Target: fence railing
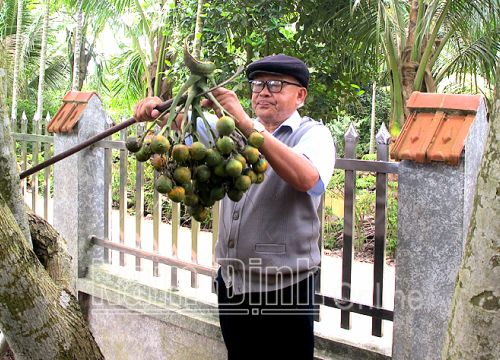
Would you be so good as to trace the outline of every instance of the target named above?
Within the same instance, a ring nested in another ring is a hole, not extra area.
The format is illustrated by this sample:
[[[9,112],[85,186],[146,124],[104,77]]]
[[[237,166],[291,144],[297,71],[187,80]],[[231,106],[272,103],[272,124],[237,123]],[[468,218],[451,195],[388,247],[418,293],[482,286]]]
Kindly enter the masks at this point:
[[[127,136],[127,130],[123,129],[120,134],[120,140],[104,140],[95,144],[105,149],[105,187],[106,191],[105,202],[105,220],[104,239],[94,239],[94,244],[103,246],[105,250],[104,256],[107,263],[113,263],[109,250],[119,250],[118,266],[126,266],[125,254],[134,255],[135,268],[138,272],[143,270],[141,259],[150,259],[153,263],[153,271],[152,276],[159,277],[158,265],[163,264],[171,266],[171,288],[177,288],[178,284],[178,268],[191,269],[191,286],[197,288],[197,274],[215,276],[215,244],[218,233],[217,229],[219,204],[213,205],[212,214],[212,255],[213,261],[210,267],[198,264],[198,239],[200,228],[200,224],[192,218],[190,227],[191,243],[191,256],[190,261],[180,260],[178,254],[178,247],[181,224],[181,209],[180,204],[171,202],[152,187],[152,238],[153,252],[144,251],[142,231],[144,218],[144,203],[145,169],[143,163],[132,160],[125,146],[125,140]],[[159,255],[160,227],[162,220],[162,206],[167,200],[171,209],[171,253],[167,256]],[[113,242],[111,229],[112,209],[113,205],[112,196],[112,184],[114,176],[119,178],[118,189],[118,204],[114,204],[119,213],[119,233],[118,242]],[[135,241],[135,248],[125,245],[127,222],[127,206],[129,199],[134,203]],[[133,186],[127,186],[127,180],[130,166],[134,166],[133,173],[135,173]],[[137,128],[137,135],[142,134],[143,128],[140,124]],[[113,159],[117,159],[118,169],[113,170]],[[133,196],[130,196],[127,190],[133,188]],[[154,179],[159,174],[154,172]]]
[[[345,170],[344,195],[344,215],[342,261],[342,286],[340,299],[326,296],[321,293],[321,285],[317,285],[315,299],[317,303],[336,308],[341,309],[341,317],[340,326],[344,329],[351,329],[351,312],[372,316],[372,335],[379,337],[383,336],[382,327],[382,320],[388,320],[393,321],[393,311],[382,308],[384,283],[385,250],[387,227],[387,197],[388,173],[398,173],[398,163],[389,162],[389,147],[390,135],[383,124],[376,137],[377,143],[377,161],[356,160],[356,147],[359,137],[352,123],[345,134],[345,158],[336,160],[336,168]],[[368,171],[376,173],[375,233],[374,244],[372,306],[351,301],[353,255],[356,192],[356,171]]]
[[[38,164],[40,155],[43,161],[47,160],[52,156],[54,139],[52,134],[47,131],[47,126],[51,119],[49,113],[45,118],[35,119],[31,122],[31,130],[28,132],[28,119],[24,111],[19,123],[13,122],[12,125],[13,137],[16,142],[16,154],[21,170],[23,171]],[[43,199],[43,211],[38,214],[46,220],[49,220],[49,213],[52,209],[50,208],[51,186],[53,180],[52,167],[48,167],[43,170],[43,183],[39,185],[39,174],[30,177],[22,180],[21,184],[24,196],[28,190],[31,192],[31,199],[30,206],[36,213],[40,199]],[[43,196],[40,196],[40,190]]]
[[[200,224],[192,218],[190,226],[190,258],[179,257],[179,242],[181,235],[181,205],[168,201],[151,186],[147,191],[152,193],[152,249],[147,251],[143,240],[145,183],[146,174],[143,164],[134,160],[128,153],[125,146],[126,130],[122,130],[119,140],[103,139],[95,145],[104,149],[105,157],[104,186],[104,238],[93,237],[94,244],[104,247],[104,261],[119,269],[128,266],[126,255],[132,256],[135,271],[144,273],[143,260],[150,260],[152,264],[151,277],[159,277],[159,263],[169,266],[170,287],[176,289],[179,283],[178,274],[179,269],[191,272],[190,288],[197,288],[199,276],[214,277],[217,269],[215,258],[215,245],[218,235],[218,226],[219,204],[215,205],[212,210],[211,263],[199,263],[199,246]],[[382,337],[382,320],[393,321],[393,311],[382,307],[384,284],[385,245],[386,238],[387,178],[389,174],[398,172],[398,163],[388,162],[388,147],[390,136],[384,125],[377,134],[377,161],[357,160],[355,151],[358,138],[355,128],[351,125],[345,135],[345,158],[337,158],[335,168],[345,170],[344,199],[344,224],[343,237],[341,298],[336,298],[322,293],[321,277],[317,276],[315,301],[319,304],[341,310],[340,326],[344,329],[351,329],[351,313],[363,314],[372,318],[372,336]],[[356,193],[356,176],[359,171],[376,173],[375,233],[372,304],[363,304],[351,300],[351,295],[353,260],[353,241],[356,235],[354,230]],[[48,118],[44,121],[34,122],[33,130],[27,135],[27,119],[23,116],[19,132],[14,132],[14,138],[20,145],[21,166],[23,170],[27,167],[28,144],[32,143],[33,162],[31,166],[36,164],[41,145],[44,152],[44,159],[50,158],[53,137],[45,132]],[[131,217],[127,215],[130,200],[133,204],[135,229],[133,246],[125,243],[130,227],[127,222]],[[171,208],[171,224],[170,234],[160,233],[165,204]],[[36,176],[32,176],[31,184],[32,194],[32,207],[36,208],[38,188]],[[46,168],[43,188],[44,194],[50,194],[50,168]],[[113,236],[113,207],[118,213],[118,237]],[[160,251],[160,241],[170,239],[170,247],[168,254]],[[48,196],[45,196],[44,217],[48,214]],[[129,168],[134,166],[135,178],[129,179]],[[321,218],[324,219],[324,205],[320,208]],[[118,252],[118,256],[112,257],[113,253]],[[144,130],[138,126],[138,133]],[[113,189],[115,193],[115,203],[113,199]],[[324,243],[321,237],[320,246]]]

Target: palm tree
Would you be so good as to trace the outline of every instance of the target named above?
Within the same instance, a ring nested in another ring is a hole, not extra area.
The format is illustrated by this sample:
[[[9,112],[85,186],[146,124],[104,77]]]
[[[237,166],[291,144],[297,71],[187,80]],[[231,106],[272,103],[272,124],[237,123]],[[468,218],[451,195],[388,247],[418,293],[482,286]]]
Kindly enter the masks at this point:
[[[17,119],[17,101],[19,81],[18,82],[19,74],[19,70],[21,58],[21,38],[23,11],[23,0],[17,0],[17,18],[15,50],[12,91],[12,109],[11,118],[13,123],[15,123]]]
[[[37,106],[35,114],[35,118],[38,122],[42,117],[43,109],[43,97],[45,77],[46,58],[47,48],[47,39],[49,23],[50,11],[50,7],[49,0],[45,0],[44,9],[43,21],[42,36],[42,41],[40,57],[40,66],[38,87],[37,100]]]
[[[82,0],[78,0],[77,5],[77,17],[75,35],[74,50],[72,80],[72,90],[77,90],[75,91],[81,90],[80,81],[80,67],[81,51],[82,37],[83,17]]]
[[[381,54],[381,61],[392,92],[392,117],[391,130],[397,134],[408,112],[405,103],[413,91],[421,91],[434,92],[439,83],[455,75],[458,86],[466,88],[468,78],[478,79],[480,76],[491,90],[497,75],[495,70],[500,48],[500,28],[498,24],[500,17],[500,4],[498,0],[388,0],[368,1],[356,0],[347,8],[343,8],[332,17],[332,23],[339,19],[346,27],[343,34],[336,34],[339,43],[347,38],[353,43],[353,49],[362,54]]]
[[[17,99],[33,98],[37,91],[39,83],[41,50],[43,26],[43,11],[33,11],[38,2],[23,1],[22,27],[19,33],[16,25],[18,14],[17,0],[5,0],[1,2],[0,13],[0,67],[6,69],[8,81],[12,84],[14,79],[13,73],[15,54],[18,49],[19,60],[17,64],[17,77],[16,81],[17,95],[13,105],[17,108]],[[54,50],[54,39],[50,36],[52,28],[47,30],[47,47],[51,48],[46,59],[44,79],[45,88],[53,90],[58,89],[67,81],[67,67],[62,56],[57,54]],[[16,48],[16,39],[20,33],[20,46]],[[9,87],[9,93],[14,90]]]
[[[171,96],[172,83],[163,76],[174,60],[174,54],[168,51],[167,45],[172,43],[173,31],[172,21],[166,21],[172,14],[169,3],[165,0],[155,3],[142,3],[137,0],[82,0],[82,7],[87,17],[92,19],[93,28],[101,30],[107,25],[111,27],[115,34],[125,34],[126,39],[117,38],[117,42],[125,41],[123,45],[125,49],[120,55],[113,58],[108,65],[113,69],[113,74],[109,74],[108,82],[113,84],[109,90],[116,96],[128,97],[132,103],[143,96],[156,94],[165,98]],[[76,0],[69,0],[70,4]]]

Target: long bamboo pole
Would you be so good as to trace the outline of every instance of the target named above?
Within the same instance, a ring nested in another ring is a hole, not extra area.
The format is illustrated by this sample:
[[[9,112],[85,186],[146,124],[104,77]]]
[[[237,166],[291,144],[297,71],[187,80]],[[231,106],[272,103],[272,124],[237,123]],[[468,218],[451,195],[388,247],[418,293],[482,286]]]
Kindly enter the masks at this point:
[[[70,156],[107,137],[127,127],[137,123],[136,119],[132,117],[127,120],[100,133],[73,147],[64,151],[45,161],[31,168],[20,173],[20,180],[35,173],[53,164]],[[172,98],[158,105],[156,109],[162,112],[168,109],[172,102]],[[185,102],[185,96],[184,99]]]
[[[31,168],[20,173],[20,179],[23,179],[59,161],[64,159],[113,134],[137,122],[135,118],[131,117],[130,119],[106,130],[67,150],[62,152],[51,158]],[[199,95],[204,95],[211,92],[217,88],[225,85],[233,80],[243,72],[244,68],[240,67],[235,73],[235,74],[221,83],[206,91]],[[170,99],[157,105],[156,108],[160,113],[167,111],[170,107],[174,99]],[[179,101],[180,103],[184,103],[187,99],[187,95],[183,95]]]

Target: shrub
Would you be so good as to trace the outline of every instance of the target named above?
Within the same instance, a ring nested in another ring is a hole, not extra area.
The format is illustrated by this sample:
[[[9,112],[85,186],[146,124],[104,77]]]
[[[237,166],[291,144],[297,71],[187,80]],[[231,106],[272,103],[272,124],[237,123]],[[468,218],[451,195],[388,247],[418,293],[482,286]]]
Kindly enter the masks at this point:
[[[375,194],[376,177],[372,174],[368,173],[359,173],[356,180],[356,194],[354,226],[355,236],[354,248],[359,250],[368,239],[373,237],[376,192]],[[397,193],[397,181],[388,181],[387,209],[386,253],[389,258],[393,258],[397,243],[397,214],[398,210]],[[340,248],[343,228],[343,218],[338,218],[332,215],[332,210],[328,207],[326,210],[327,215],[325,220],[324,229],[324,243],[325,249],[329,249]],[[345,172],[342,170],[335,170],[334,174],[326,192],[331,196],[338,198],[344,198],[344,184]]]

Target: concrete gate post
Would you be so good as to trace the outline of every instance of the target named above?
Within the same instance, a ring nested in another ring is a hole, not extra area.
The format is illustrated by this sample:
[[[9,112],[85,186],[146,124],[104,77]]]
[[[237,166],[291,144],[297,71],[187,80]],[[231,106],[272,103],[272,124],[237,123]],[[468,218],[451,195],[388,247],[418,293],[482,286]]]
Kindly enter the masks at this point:
[[[398,217],[398,243],[396,251],[396,291],[394,315],[393,359],[439,359],[446,330],[456,278],[459,268],[467,235],[478,173],[487,135],[487,113],[484,101],[481,96],[431,94],[414,92],[407,104],[413,110],[392,150],[393,157],[401,161],[399,166]]]
[[[85,276],[88,265],[92,262],[99,262],[103,260],[103,249],[99,247],[91,248],[88,240],[89,234],[102,238],[104,229],[104,149],[93,145],[59,162],[54,165],[54,225],[68,242],[68,251],[72,258],[72,287],[76,291],[76,278]],[[70,91],[63,99],[63,104],[48,126],[49,131],[54,132],[54,155],[66,150],[105,130],[107,126],[107,118],[99,98],[95,93],[89,93]]]

